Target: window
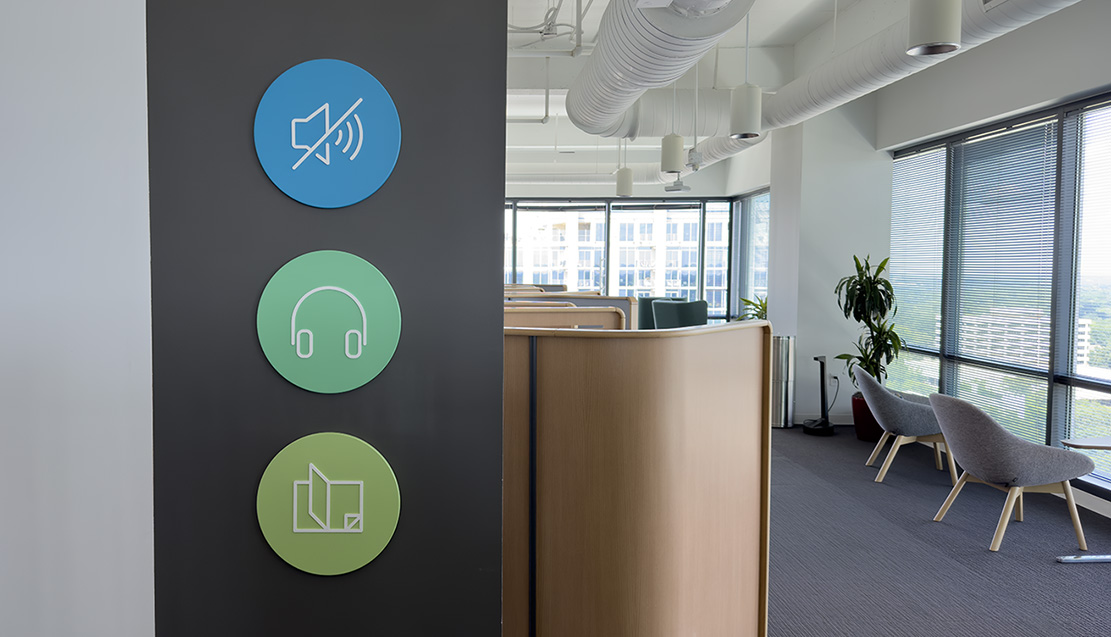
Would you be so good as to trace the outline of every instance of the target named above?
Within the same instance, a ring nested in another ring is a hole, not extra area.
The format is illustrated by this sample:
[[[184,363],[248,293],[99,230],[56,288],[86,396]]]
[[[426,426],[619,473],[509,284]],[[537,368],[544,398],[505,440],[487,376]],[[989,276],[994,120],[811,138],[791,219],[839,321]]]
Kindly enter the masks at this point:
[[[617,296],[662,296],[707,301],[710,317],[721,321],[737,314],[729,312],[732,300],[731,283],[742,278],[729,271],[733,258],[735,202],[723,200],[693,201],[655,201],[633,200],[607,201],[547,201],[507,200],[505,211],[505,282],[565,283],[569,291],[598,290]],[[767,255],[767,192],[762,194],[764,221],[762,230],[757,230],[762,251],[754,260],[766,272]],[[757,274],[758,279],[766,287],[766,274]]]
[[[1111,240],[1111,102],[1088,101],[897,155],[893,168],[891,278],[899,305],[897,325],[910,349],[890,369],[889,387],[926,393],[938,390],[976,403],[1012,432],[1034,442],[1056,444],[1064,437],[1111,436],[1111,253],[1106,247]],[[1098,465],[1093,480],[1111,487],[1111,453],[1091,452]]]
[[[942,252],[944,233],[947,151],[943,146],[897,160],[893,163],[893,188],[891,246],[888,274],[893,286],[898,305],[896,324],[899,333],[910,347],[915,348],[920,353],[904,352],[889,368],[888,386],[892,389],[926,395],[939,391],[939,359],[941,324]]]
[[[510,205],[505,205],[505,218],[504,243],[505,247],[504,254],[504,283],[511,284],[517,282],[513,268],[514,234],[514,206]]]
[[[734,243],[740,248],[734,251],[734,260],[733,271],[739,275],[734,278],[733,313],[741,315],[744,311],[741,299],[765,298],[767,294],[767,274],[769,257],[770,193],[764,191],[739,198],[735,205],[738,222],[732,232],[736,233]]]
[[[705,207],[705,238],[703,242],[705,259],[703,266],[702,298],[706,301],[710,316],[725,317],[729,312],[729,228],[732,217],[732,203],[728,201],[709,201]]]
[[[596,241],[590,230],[591,226],[605,226],[605,204],[594,202],[557,203],[537,202],[516,202],[515,207],[515,225],[507,228],[507,260],[510,249],[509,241],[515,236],[515,249],[512,254],[517,269],[516,282],[564,284],[572,291],[601,289],[604,264],[601,257],[604,253],[604,241]],[[600,259],[582,258],[583,250],[596,250]],[[511,208],[507,206],[507,226],[512,223],[509,217]],[[506,271],[512,271],[508,261]],[[567,228],[574,229],[569,235]]]
[[[590,223],[586,222],[580,222],[578,226],[578,241],[583,242],[589,242],[591,234],[590,231]]]

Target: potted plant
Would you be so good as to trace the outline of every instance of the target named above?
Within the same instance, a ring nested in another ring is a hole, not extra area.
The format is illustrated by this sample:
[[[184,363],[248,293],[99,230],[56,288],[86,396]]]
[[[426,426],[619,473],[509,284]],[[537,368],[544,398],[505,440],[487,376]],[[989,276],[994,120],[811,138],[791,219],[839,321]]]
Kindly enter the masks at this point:
[[[765,297],[758,297],[754,300],[746,299],[742,298],[741,300],[744,306],[744,310],[740,317],[741,320],[767,320],[767,298]]]
[[[883,276],[889,259],[885,259],[872,269],[867,256],[863,262],[854,255],[856,274],[840,279],[835,288],[839,307],[847,318],[852,318],[863,325],[864,331],[856,344],[857,353],[844,353],[835,358],[845,361],[849,377],[856,384],[854,369],[858,366],[882,383],[887,374],[886,365],[896,359],[904,345],[891,320],[897,312],[894,292],[890,281]],[[857,392],[852,395],[852,407],[856,434],[859,440],[876,441],[881,437],[883,431],[872,415],[861,393]]]

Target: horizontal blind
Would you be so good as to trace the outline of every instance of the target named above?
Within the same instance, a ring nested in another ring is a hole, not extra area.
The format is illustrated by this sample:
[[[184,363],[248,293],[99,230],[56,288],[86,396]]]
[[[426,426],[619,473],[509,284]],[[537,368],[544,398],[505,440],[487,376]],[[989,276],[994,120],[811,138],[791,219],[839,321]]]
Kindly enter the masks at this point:
[[[893,190],[889,276],[894,288],[898,309],[894,320],[899,334],[909,345],[935,351],[939,350],[942,279],[942,257],[944,237],[946,148],[942,147],[894,160],[893,168]]]
[[[954,275],[946,309],[952,329],[947,332],[947,350],[959,356],[1044,371],[1048,370],[1052,289],[1055,194],[1056,184],[1056,118],[953,144],[950,165],[950,199],[951,219],[948,267]]]
[[[904,350],[897,359],[887,366],[888,376],[885,384],[889,389],[921,395],[928,395],[939,391],[940,365],[939,356]]]
[[[1037,377],[967,364],[959,363],[954,366],[954,381],[947,389],[947,393],[970,402],[981,408],[1011,432],[1031,442],[1045,444],[1045,435],[1047,400],[1047,384],[1045,380]]]
[[[1103,106],[1076,113],[1079,127],[1079,153],[1077,206],[1076,289],[1075,313],[1070,327],[1073,339],[1071,370],[1074,374],[1111,382],[1111,248],[1111,131],[1111,107]]]

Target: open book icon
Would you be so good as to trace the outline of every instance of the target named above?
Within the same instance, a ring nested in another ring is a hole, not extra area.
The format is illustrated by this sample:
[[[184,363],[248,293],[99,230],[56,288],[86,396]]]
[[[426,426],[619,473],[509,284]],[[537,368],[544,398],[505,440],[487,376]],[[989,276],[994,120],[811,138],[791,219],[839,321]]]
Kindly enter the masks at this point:
[[[363,533],[363,497],[364,481],[332,480],[326,477],[312,462],[308,464],[308,480],[294,480],[293,485],[293,533]]]

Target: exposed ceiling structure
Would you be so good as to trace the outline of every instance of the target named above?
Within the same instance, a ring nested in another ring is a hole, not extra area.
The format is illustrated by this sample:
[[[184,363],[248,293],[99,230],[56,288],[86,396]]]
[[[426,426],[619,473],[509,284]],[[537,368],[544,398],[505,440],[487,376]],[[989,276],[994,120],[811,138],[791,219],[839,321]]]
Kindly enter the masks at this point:
[[[907,54],[910,0],[510,0],[508,16],[507,148],[506,159],[507,184],[613,184],[620,160],[633,169],[637,184],[663,184],[738,153],[766,138],[767,131],[799,123],[1079,1],[1067,0],[953,0],[961,50],[926,57]],[[729,91],[748,81],[763,88],[761,136],[751,139],[732,139]],[[669,133],[683,136],[686,168],[680,173],[660,174],[660,140]],[[619,160],[619,138],[628,144]]]
[[[510,69],[507,91],[507,121],[519,122],[507,125],[506,170],[509,176],[612,175],[618,164],[618,140],[584,133],[567,119],[565,100],[568,87],[597,43],[600,24],[609,0],[509,0],[507,41]],[[856,4],[856,0],[758,0],[751,7],[750,46],[754,65],[759,65],[767,88],[775,88],[767,82],[784,82],[794,70],[779,67],[789,66],[794,45],[833,19],[835,3],[839,13]],[[737,74],[744,61],[745,31],[743,23],[726,34],[711,53],[699,65],[699,87],[716,86],[730,88],[744,79]],[[623,159],[630,165],[659,163],[660,137],[643,136],[630,141]],[[582,8],[581,41],[577,34],[576,10]],[[693,88],[695,81],[692,73],[678,84]]]

